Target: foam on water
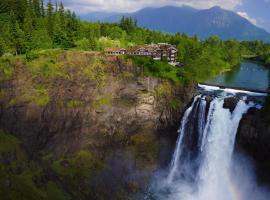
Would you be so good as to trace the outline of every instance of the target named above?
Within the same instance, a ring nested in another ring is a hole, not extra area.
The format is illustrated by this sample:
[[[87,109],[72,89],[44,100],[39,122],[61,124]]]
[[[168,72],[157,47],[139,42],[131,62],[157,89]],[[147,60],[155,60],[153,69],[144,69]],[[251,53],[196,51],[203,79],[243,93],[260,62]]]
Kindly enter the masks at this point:
[[[267,96],[267,93],[259,92],[255,92],[244,90],[235,89],[229,88],[223,88],[216,86],[212,86],[208,85],[198,84],[198,88],[199,87],[206,91],[222,91],[226,93],[233,94],[245,94],[251,96]]]

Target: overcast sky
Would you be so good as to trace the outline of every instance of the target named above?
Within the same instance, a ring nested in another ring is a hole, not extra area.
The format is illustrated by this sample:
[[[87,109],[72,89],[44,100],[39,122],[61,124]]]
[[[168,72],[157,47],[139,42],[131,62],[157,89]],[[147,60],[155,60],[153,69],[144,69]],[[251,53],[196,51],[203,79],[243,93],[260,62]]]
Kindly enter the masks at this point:
[[[254,24],[267,30],[270,32],[270,0],[62,0],[65,6],[66,7],[74,11],[79,15],[80,15],[95,11],[118,12],[133,12],[142,8],[147,7],[159,7],[167,5],[172,5],[176,6],[187,5],[200,9],[209,8],[215,6],[219,6],[225,9],[231,10],[248,19]]]

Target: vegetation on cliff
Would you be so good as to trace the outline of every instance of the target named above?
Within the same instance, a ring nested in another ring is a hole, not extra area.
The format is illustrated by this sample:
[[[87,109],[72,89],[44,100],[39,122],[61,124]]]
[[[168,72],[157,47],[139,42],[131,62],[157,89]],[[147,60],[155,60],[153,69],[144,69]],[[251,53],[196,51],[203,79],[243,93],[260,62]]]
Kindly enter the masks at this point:
[[[29,158],[23,147],[23,143],[19,139],[12,135],[4,132],[0,129],[0,191],[1,199],[10,200],[18,199],[25,200],[47,200],[51,199],[60,200],[66,200],[71,199],[62,189],[59,185],[54,182],[48,181],[44,182],[44,173],[42,167],[38,163],[33,160]]]

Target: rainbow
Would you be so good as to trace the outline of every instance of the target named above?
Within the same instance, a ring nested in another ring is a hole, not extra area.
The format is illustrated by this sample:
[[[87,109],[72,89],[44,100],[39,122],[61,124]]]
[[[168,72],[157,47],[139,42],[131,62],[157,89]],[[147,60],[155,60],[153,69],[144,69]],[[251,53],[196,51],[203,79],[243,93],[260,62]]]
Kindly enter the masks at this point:
[[[230,192],[231,196],[231,200],[242,200],[242,196],[240,192],[238,190],[234,180],[232,176],[228,174],[228,188]]]

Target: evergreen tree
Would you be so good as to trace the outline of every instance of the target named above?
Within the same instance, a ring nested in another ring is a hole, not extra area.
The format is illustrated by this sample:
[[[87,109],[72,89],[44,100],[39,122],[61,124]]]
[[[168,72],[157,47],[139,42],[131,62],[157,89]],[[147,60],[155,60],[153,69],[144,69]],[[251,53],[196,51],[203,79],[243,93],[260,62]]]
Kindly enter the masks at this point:
[[[30,46],[32,39],[32,34],[34,29],[33,26],[33,12],[32,14],[31,9],[30,5],[29,5],[26,11],[23,25],[23,29],[25,33],[27,46],[27,49],[31,49],[31,44]]]
[[[11,11],[9,3],[9,1],[0,1],[0,13],[7,13]]]
[[[11,11],[13,11],[16,17],[16,19],[20,24],[23,23],[23,20],[25,16],[25,12],[28,4],[27,1],[28,0],[8,0],[9,2],[10,7]]]
[[[33,3],[34,12],[36,17],[40,17],[41,15],[41,9],[40,0],[33,0],[32,4]]]
[[[60,14],[58,13],[55,14],[54,22],[55,26],[54,30],[53,41],[55,47],[60,47],[65,48],[69,46],[68,43],[68,39],[66,34],[66,30],[63,28],[62,23],[60,19]]]
[[[128,33],[130,33],[134,31],[137,26],[137,20],[132,18],[133,17],[127,17],[123,16],[120,21],[120,22],[119,26]]]
[[[54,30],[54,12],[53,14],[54,10],[53,5],[52,6],[51,0],[49,0],[48,4],[47,5],[47,30],[50,37],[53,38]]]
[[[40,7],[41,11],[40,9],[41,13],[41,16],[44,17],[45,15],[44,2],[44,0],[41,0],[40,3],[41,9]]]
[[[59,13],[59,18],[61,29],[64,30],[65,28],[65,23],[66,25],[65,18],[65,12],[63,3],[61,1],[60,5],[58,13]]]
[[[58,11],[58,2],[56,0],[55,5],[55,13],[59,12]]]
[[[15,54],[20,54],[25,52],[24,43],[24,33],[21,29],[17,20],[16,19],[15,15],[12,11],[11,14],[10,28],[11,32],[11,41],[13,45]]]

